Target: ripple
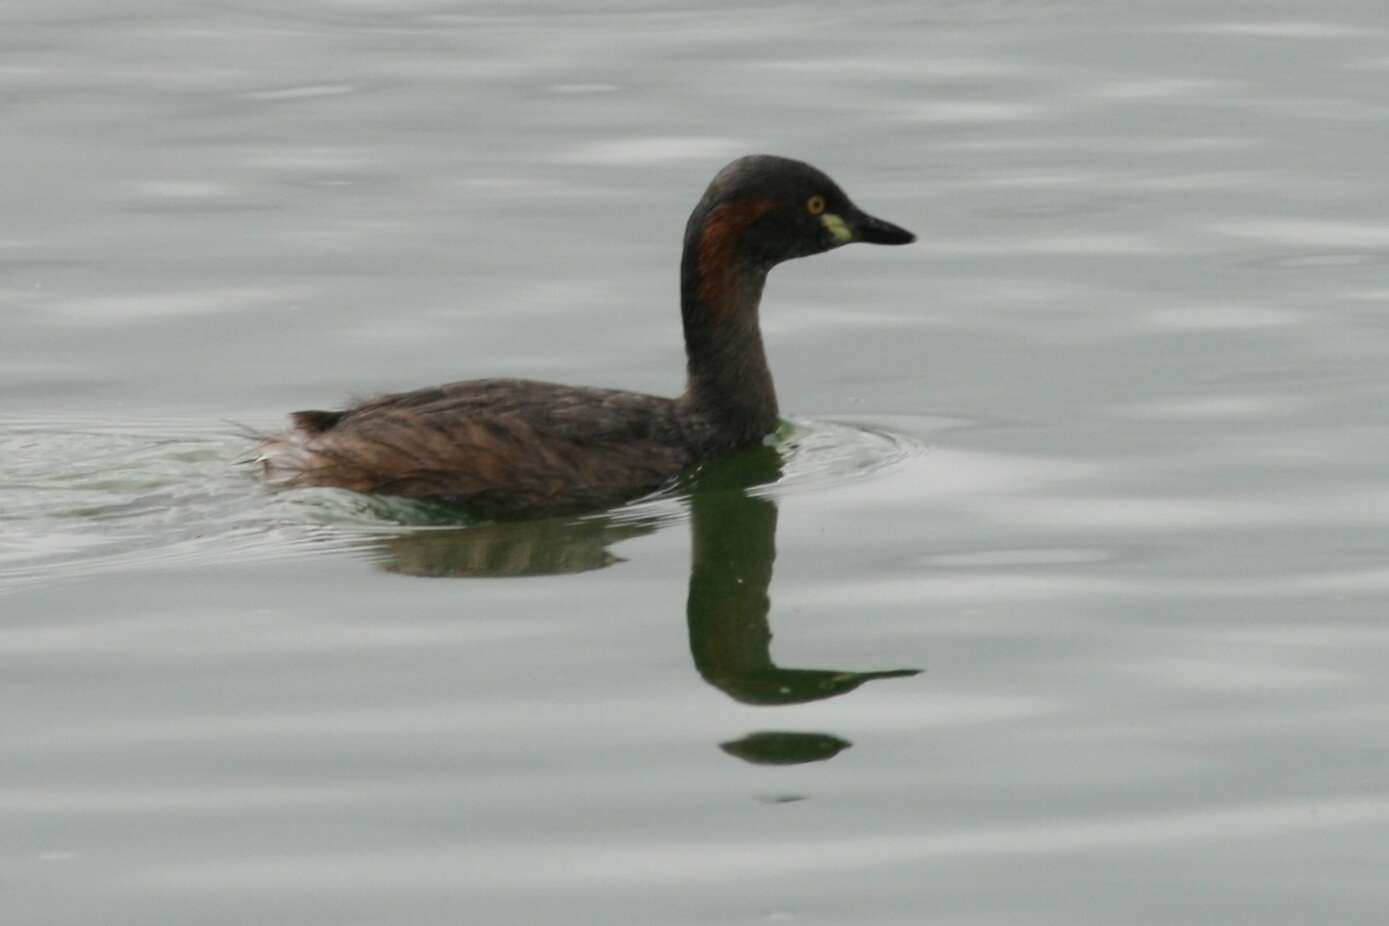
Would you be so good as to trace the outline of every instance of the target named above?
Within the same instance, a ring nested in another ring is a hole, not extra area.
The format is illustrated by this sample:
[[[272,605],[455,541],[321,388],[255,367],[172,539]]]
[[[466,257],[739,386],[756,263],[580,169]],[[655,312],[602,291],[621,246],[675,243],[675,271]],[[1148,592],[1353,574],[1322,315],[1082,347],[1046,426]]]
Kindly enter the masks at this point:
[[[620,85],[608,83],[561,83],[547,86],[548,91],[555,94],[566,95],[596,94],[616,92],[621,89]]]
[[[0,421],[0,589],[59,574],[75,576],[168,561],[282,556],[309,540],[351,542],[365,530],[380,527],[403,505],[332,489],[280,494],[261,492],[248,469],[234,464],[246,455],[250,436],[237,426],[176,419],[117,423],[68,418],[57,422]]]
[[[1149,311],[1144,320],[1153,328],[1177,331],[1215,331],[1272,328],[1300,324],[1305,320],[1299,313],[1256,305],[1234,304],[1211,304],[1171,307]]]
[[[735,156],[739,151],[753,147],[729,138],[689,137],[654,137],[617,140],[587,145],[571,153],[566,160],[578,163],[619,166],[659,164],[687,161],[702,161]]]
[[[1259,221],[1225,222],[1214,225],[1214,230],[1227,235],[1279,244],[1332,248],[1356,249],[1389,247],[1389,224],[1376,222],[1352,222],[1342,221],[1270,219]]]
[[[296,298],[296,290],[247,286],[191,290],[179,292],[154,292],[123,296],[106,296],[64,300],[48,305],[49,312],[68,321],[96,324],[124,324],[211,315],[258,309],[291,301]]]
[[[1261,21],[1212,23],[1183,27],[1174,31],[1202,34],[1240,36],[1258,38],[1289,39],[1335,39],[1356,37],[1364,34],[1363,30],[1336,22],[1316,21]]]
[[[790,420],[767,442],[779,450],[783,457],[783,476],[776,484],[778,491],[802,491],[819,489],[842,483],[862,480],[925,452],[925,443],[905,432],[881,425],[848,421],[797,418]],[[918,426],[942,427],[947,421],[925,422],[913,419]]]
[[[691,481],[683,479],[628,505],[576,517],[545,519],[509,525],[481,524],[449,506],[417,500],[365,495],[332,487],[265,491],[247,467],[235,465],[247,457],[252,434],[240,426],[181,419],[123,422],[70,418],[56,421],[0,420],[0,589],[33,581],[171,562],[269,559],[320,552],[349,552],[379,560],[388,551],[400,571],[426,575],[459,568],[458,562],[439,564],[439,549],[467,550],[472,560],[490,562],[500,548],[520,550],[539,542],[563,554],[567,572],[609,564],[605,545],[686,521]],[[767,442],[782,455],[782,478],[755,491],[773,494],[813,491],[844,482],[864,480],[924,451],[920,441],[901,431],[875,424],[800,419],[788,422]],[[459,531],[471,533],[461,544]]]
[[[972,101],[956,100],[944,100],[915,106],[907,116],[913,121],[932,123],[952,123],[967,124],[1013,122],[1037,117],[1045,111],[1041,107],[1024,104],[985,100]]]
[[[924,558],[923,562],[930,566],[938,568],[992,568],[1001,567],[1087,564],[1105,562],[1113,558],[1114,554],[1108,550],[1088,548],[1037,548],[1033,549],[1004,549],[935,554]]]
[[[274,101],[296,100],[345,95],[354,92],[356,88],[352,85],[338,84],[330,85],[306,85],[251,92],[242,95],[248,99]]]

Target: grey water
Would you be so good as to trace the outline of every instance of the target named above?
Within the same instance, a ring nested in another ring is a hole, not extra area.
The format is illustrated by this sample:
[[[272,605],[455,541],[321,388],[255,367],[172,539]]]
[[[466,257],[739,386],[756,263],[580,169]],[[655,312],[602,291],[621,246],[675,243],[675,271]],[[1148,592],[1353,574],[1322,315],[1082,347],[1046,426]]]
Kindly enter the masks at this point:
[[[1389,14],[1381,2],[565,3],[16,1],[0,6],[0,899],[5,924],[489,923],[1381,924],[1389,914],[1389,258]],[[910,249],[848,248],[776,270],[762,317],[786,424],[770,445],[611,513],[517,524],[459,523],[444,510],[333,491],[268,491],[247,472],[248,430],[277,428],[286,411],[472,376],[513,375],[672,394],[682,387],[676,275],[686,213],[719,165],[754,150],[797,156],[824,168],[866,209],[918,232]]]

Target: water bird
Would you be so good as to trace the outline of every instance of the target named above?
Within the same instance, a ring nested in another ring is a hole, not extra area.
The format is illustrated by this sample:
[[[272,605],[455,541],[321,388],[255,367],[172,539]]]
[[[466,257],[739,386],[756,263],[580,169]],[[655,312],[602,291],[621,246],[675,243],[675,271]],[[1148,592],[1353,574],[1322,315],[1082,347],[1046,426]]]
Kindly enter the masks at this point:
[[[686,389],[676,398],[508,378],[470,380],[375,398],[339,411],[307,410],[292,413],[290,431],[261,439],[255,459],[266,478],[290,486],[333,486],[361,492],[442,501],[486,517],[565,514],[608,507],[650,492],[698,462],[757,445],[778,426],[778,404],[760,333],[759,306],[767,274],[776,264],[858,242],[900,246],[916,240],[911,232],[865,213],[822,171],[804,162],[769,154],[735,159],[717,173],[689,216],[682,244],[680,299],[687,363]]]

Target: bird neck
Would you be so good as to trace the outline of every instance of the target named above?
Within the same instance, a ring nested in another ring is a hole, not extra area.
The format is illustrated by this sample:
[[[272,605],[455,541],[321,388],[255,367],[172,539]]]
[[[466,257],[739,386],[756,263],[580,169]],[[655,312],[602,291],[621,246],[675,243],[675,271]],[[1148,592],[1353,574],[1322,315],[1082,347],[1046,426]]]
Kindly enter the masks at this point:
[[[685,238],[681,272],[681,305],[687,360],[687,388],[681,400],[710,422],[715,431],[714,442],[726,450],[751,444],[776,429],[778,418],[777,399],[760,332],[759,306],[768,268],[747,257],[740,243],[744,230],[771,206],[754,202],[723,204],[692,220]]]

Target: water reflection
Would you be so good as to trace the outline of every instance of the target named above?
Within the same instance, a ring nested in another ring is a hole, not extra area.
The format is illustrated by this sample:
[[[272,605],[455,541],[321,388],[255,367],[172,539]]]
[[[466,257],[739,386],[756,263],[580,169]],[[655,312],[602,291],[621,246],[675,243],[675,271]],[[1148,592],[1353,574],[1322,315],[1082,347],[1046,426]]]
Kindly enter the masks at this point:
[[[691,657],[702,679],[740,703],[762,706],[798,704],[845,695],[871,680],[916,676],[920,669],[904,668],[861,672],[829,668],[782,668],[771,656],[770,588],[776,551],[777,506],[773,499],[753,493],[756,487],[774,483],[782,476],[782,459],[776,448],[764,447],[701,467],[685,481],[691,517],[692,557],[686,610]],[[628,519],[609,516],[504,523],[391,537],[378,546],[383,569],[417,576],[496,577],[565,574],[601,569],[621,560],[609,548],[613,543],[652,532],[660,526],[660,518]],[[726,753],[755,764],[795,764],[830,759],[851,744],[836,736],[821,732],[762,731],[720,745]]]
[[[767,765],[793,765],[828,760],[852,745],[848,740],[828,734],[790,732],[762,731],[720,744],[720,748],[725,752],[752,764]]]
[[[624,521],[606,516],[575,519],[505,522],[395,536],[381,542],[378,548],[383,569],[401,574],[431,577],[515,577],[572,574],[605,568],[623,560],[608,548],[619,541],[651,533],[661,524],[658,518]]]
[[[692,529],[692,562],[687,608],[691,654],[700,675],[709,683],[741,703],[760,705],[798,704],[846,694],[869,680],[916,675],[917,669],[856,672],[833,669],[794,669],[775,666],[770,655],[769,590],[774,564],[777,509],[774,500],[749,493],[749,488],[775,482],[781,475],[780,455],[773,448],[763,447],[698,473],[696,488],[691,497]]]

